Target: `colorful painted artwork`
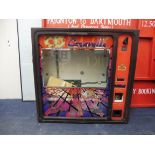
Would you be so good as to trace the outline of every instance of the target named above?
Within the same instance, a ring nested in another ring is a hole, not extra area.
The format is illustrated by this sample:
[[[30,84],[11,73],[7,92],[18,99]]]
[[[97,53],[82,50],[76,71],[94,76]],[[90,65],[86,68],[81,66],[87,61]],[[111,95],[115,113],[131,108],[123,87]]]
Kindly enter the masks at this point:
[[[65,38],[62,36],[56,36],[54,37],[50,36],[46,38],[44,42],[45,46],[49,48],[63,48],[65,44]]]
[[[72,38],[61,36],[42,36],[40,39],[41,50],[40,53],[40,67],[42,74],[42,81],[43,85],[42,88],[43,106],[43,110],[44,116],[52,117],[77,118],[96,118],[107,119],[109,112],[109,102],[110,82],[111,60],[112,38],[110,37],[82,37],[70,37]],[[77,62],[82,64],[85,60],[85,55],[89,54],[81,54],[82,58],[77,58],[80,54],[81,51],[84,52],[89,49],[92,54],[88,56],[90,65],[86,69],[86,62],[84,67],[81,70],[81,66],[77,66],[77,68],[75,64],[67,64],[67,60],[71,63]],[[80,50],[79,54],[76,53],[71,55],[71,53],[63,62],[58,56],[58,52],[62,53],[61,52],[62,48],[64,53],[65,52],[69,51],[73,53],[72,50],[77,52]],[[93,79],[94,72],[100,74],[96,79]],[[72,67],[76,67],[76,70],[73,68],[74,73],[67,70]],[[99,62],[100,58],[104,58],[100,62],[100,64],[93,62]],[[49,56],[53,56],[51,64]],[[93,70],[93,65],[97,65],[97,68]],[[104,81],[104,76],[107,76],[106,81]],[[65,67],[62,71],[61,66]],[[43,57],[48,57],[44,60]],[[91,86],[96,85],[96,88]],[[49,53],[51,49],[53,52]],[[91,58],[95,56],[94,60]],[[95,55],[92,55],[94,51]],[[107,59],[104,57],[110,57]],[[44,62],[48,60],[50,62]],[[75,73],[79,71],[79,74]],[[85,74],[89,74],[86,77]],[[98,66],[101,64],[103,66]],[[88,87],[85,86],[88,84]],[[44,66],[48,65],[48,67]],[[98,73],[96,70],[98,69]],[[97,86],[102,85],[99,87]]]
[[[44,115],[47,116],[67,117],[96,117],[100,118],[107,117],[108,107],[108,93],[106,89],[80,88],[44,88],[43,91]]]
[[[82,49],[86,50],[91,49],[89,50],[96,49],[109,49],[111,48],[113,44],[113,40],[112,37],[108,36],[75,36],[56,36],[42,35],[44,36],[40,36],[39,43],[42,48],[55,48],[60,49],[58,48],[64,49],[68,48],[75,49]]]

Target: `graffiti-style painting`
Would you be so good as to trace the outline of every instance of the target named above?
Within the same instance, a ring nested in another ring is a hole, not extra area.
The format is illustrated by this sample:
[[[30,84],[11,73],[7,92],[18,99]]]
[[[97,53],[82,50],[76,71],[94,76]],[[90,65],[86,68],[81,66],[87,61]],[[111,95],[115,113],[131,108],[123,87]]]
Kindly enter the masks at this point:
[[[54,117],[77,118],[96,118],[107,119],[109,112],[109,103],[110,81],[111,68],[113,39],[108,36],[48,36],[45,35],[40,37],[39,41],[40,45],[40,67],[42,82],[42,90],[43,110],[44,116]]]
[[[108,100],[107,95],[108,95],[105,89],[82,88],[70,88],[72,89],[64,88],[46,88],[43,93],[44,98],[43,99],[44,103],[43,108],[44,106],[44,112],[45,116],[52,116],[71,117],[97,117],[102,118],[107,116],[108,106]]]

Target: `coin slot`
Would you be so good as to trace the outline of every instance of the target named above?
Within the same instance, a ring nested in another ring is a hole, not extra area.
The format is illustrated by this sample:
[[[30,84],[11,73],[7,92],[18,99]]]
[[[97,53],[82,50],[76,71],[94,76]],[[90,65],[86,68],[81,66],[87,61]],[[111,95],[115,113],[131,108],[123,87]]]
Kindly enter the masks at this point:
[[[120,84],[116,84],[115,87],[118,88],[125,88],[126,86],[127,85]]]
[[[123,78],[117,78],[117,81],[125,81],[125,79]]]
[[[114,103],[115,102],[123,102],[123,93],[115,93]]]

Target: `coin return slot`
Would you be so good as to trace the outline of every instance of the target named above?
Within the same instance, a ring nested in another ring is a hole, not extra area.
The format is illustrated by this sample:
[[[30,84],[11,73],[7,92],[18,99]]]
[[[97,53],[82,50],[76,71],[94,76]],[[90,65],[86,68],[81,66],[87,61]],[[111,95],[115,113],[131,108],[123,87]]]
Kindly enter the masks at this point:
[[[118,88],[125,88],[126,86],[127,85],[120,84],[116,84],[115,87]]]
[[[125,79],[123,78],[117,78],[117,81],[125,81]]]
[[[112,115],[112,117],[121,117],[122,115],[122,110],[113,110]]]
[[[123,102],[123,93],[115,93],[114,103],[115,102]]]

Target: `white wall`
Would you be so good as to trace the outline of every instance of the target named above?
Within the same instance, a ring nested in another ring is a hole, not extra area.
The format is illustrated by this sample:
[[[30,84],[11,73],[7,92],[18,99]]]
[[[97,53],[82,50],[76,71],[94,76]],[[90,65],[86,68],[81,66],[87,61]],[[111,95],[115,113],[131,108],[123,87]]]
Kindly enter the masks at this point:
[[[26,101],[31,100],[35,100],[34,80],[33,71],[32,53],[31,35],[31,28],[34,27],[41,27],[41,20],[34,20],[21,19],[19,20],[18,21],[19,42],[20,56],[21,63],[20,61],[21,66],[22,84],[23,100]]]
[[[20,99],[21,97],[20,75],[19,64],[18,42],[17,31],[17,25],[16,20],[0,20],[0,99]]]

